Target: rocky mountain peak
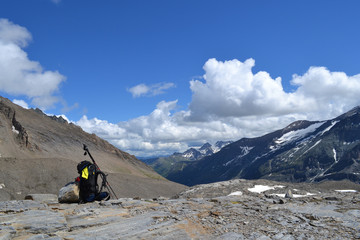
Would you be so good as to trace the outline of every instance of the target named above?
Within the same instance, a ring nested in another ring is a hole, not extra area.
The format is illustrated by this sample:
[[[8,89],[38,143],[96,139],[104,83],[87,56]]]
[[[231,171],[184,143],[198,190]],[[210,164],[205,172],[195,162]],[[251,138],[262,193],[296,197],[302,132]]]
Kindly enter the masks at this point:
[[[312,122],[305,120],[298,120],[300,121],[296,121],[290,124],[281,131],[284,133],[286,133],[291,131],[295,131],[299,129],[303,129],[307,127],[313,123],[314,122]]]
[[[199,148],[191,148],[182,153],[176,153],[173,155],[180,155],[183,157],[193,161],[201,159],[207,156],[209,156],[217,152],[222,148],[227,145],[231,143],[231,141],[219,141],[213,146],[207,142],[204,144]]]
[[[147,160],[142,160],[150,166],[157,172],[166,178],[170,174],[172,174],[182,169],[190,162],[195,162],[199,160],[212,155],[219,151],[223,147],[231,143],[231,141],[219,141],[213,146],[208,142],[204,144],[199,148],[190,148],[182,153],[175,153],[167,157],[163,157],[155,158]]]
[[[211,144],[209,143],[205,143],[199,150],[199,151],[203,156],[207,156],[213,154],[214,152]]]

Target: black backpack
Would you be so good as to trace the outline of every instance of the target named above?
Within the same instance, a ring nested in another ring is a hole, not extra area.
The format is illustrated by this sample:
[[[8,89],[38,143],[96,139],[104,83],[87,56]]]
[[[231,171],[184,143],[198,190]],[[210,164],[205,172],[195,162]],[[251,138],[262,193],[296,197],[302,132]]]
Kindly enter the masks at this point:
[[[86,202],[90,195],[92,195],[97,196],[102,190],[106,183],[106,175],[98,169],[96,165],[88,161],[83,161],[77,165],[77,170],[80,176],[80,185],[79,183],[80,191],[80,201],[85,202]],[[100,173],[103,177],[103,181],[100,190],[97,182],[98,176]]]

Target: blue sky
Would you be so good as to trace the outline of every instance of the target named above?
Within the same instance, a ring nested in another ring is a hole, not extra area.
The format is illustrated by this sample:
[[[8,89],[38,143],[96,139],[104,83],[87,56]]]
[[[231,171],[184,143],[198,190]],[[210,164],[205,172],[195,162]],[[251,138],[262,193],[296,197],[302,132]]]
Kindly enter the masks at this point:
[[[201,1],[151,1],[33,0],[1,0],[0,8],[0,94],[23,106],[40,108],[50,114],[63,115],[87,131],[99,135],[123,150],[139,156],[164,155],[199,145],[207,141],[230,140],[258,136],[283,127],[295,120],[303,119],[314,120],[329,119],[360,104],[360,64],[359,1],[353,1]]]

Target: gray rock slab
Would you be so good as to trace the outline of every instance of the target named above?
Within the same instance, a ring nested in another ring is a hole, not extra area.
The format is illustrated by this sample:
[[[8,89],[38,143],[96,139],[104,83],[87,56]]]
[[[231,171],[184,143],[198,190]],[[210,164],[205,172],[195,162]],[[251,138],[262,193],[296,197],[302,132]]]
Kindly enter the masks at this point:
[[[81,240],[82,239],[96,238],[97,239],[120,239],[118,238],[127,239],[158,239],[162,237],[166,237],[166,239],[179,239],[179,236],[185,237],[180,239],[192,239],[186,233],[185,229],[178,228],[173,224],[176,220],[169,218],[164,217],[164,213],[155,212],[151,213],[143,214],[130,218],[116,219],[118,220],[104,225],[96,226],[96,225],[86,228],[86,231],[79,229],[63,235],[63,237],[77,239]]]
[[[16,231],[16,235],[23,232],[35,234],[39,234],[54,233],[60,231],[67,231],[68,229],[66,220],[63,214],[55,211],[47,210],[28,210],[28,211],[17,213],[4,215],[0,215],[0,222],[1,222],[0,226],[9,228],[10,227]]]
[[[66,218],[68,226],[71,231],[93,227],[97,227],[101,226],[115,222],[123,221],[124,217],[128,217],[128,211],[122,208],[114,209],[110,208],[90,209],[85,208],[75,214],[67,216]]]
[[[53,194],[30,194],[25,196],[25,200],[33,200],[37,202],[44,203],[58,203],[58,199],[57,195]]]
[[[13,200],[15,201],[10,201],[0,202],[0,213],[22,212],[30,210],[39,209],[46,209],[49,207],[45,204],[30,200]]]
[[[0,202],[0,239],[157,239],[287,239],[359,239],[360,207],[360,193],[337,193],[329,192],[325,194],[319,193],[316,197],[296,198],[288,199],[280,204],[278,196],[267,194],[257,194],[246,190],[254,185],[244,181],[231,181],[233,182],[202,186],[198,192],[195,187],[184,197],[173,199],[159,198],[153,199],[127,198],[83,204],[66,204],[42,203],[28,200]],[[243,191],[242,196],[228,196],[228,191]],[[325,198],[329,196],[336,196],[336,202]],[[296,193],[304,190],[297,187]],[[207,197],[201,197],[201,190]],[[217,188],[221,188],[220,192],[216,193]]]

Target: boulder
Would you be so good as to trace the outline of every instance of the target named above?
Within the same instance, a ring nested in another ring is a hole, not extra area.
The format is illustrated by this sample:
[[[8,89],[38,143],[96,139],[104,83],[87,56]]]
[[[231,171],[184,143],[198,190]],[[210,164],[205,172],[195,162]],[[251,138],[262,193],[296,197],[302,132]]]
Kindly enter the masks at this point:
[[[79,201],[79,188],[78,184],[74,183],[70,183],[60,189],[58,199],[59,203],[78,203]]]

